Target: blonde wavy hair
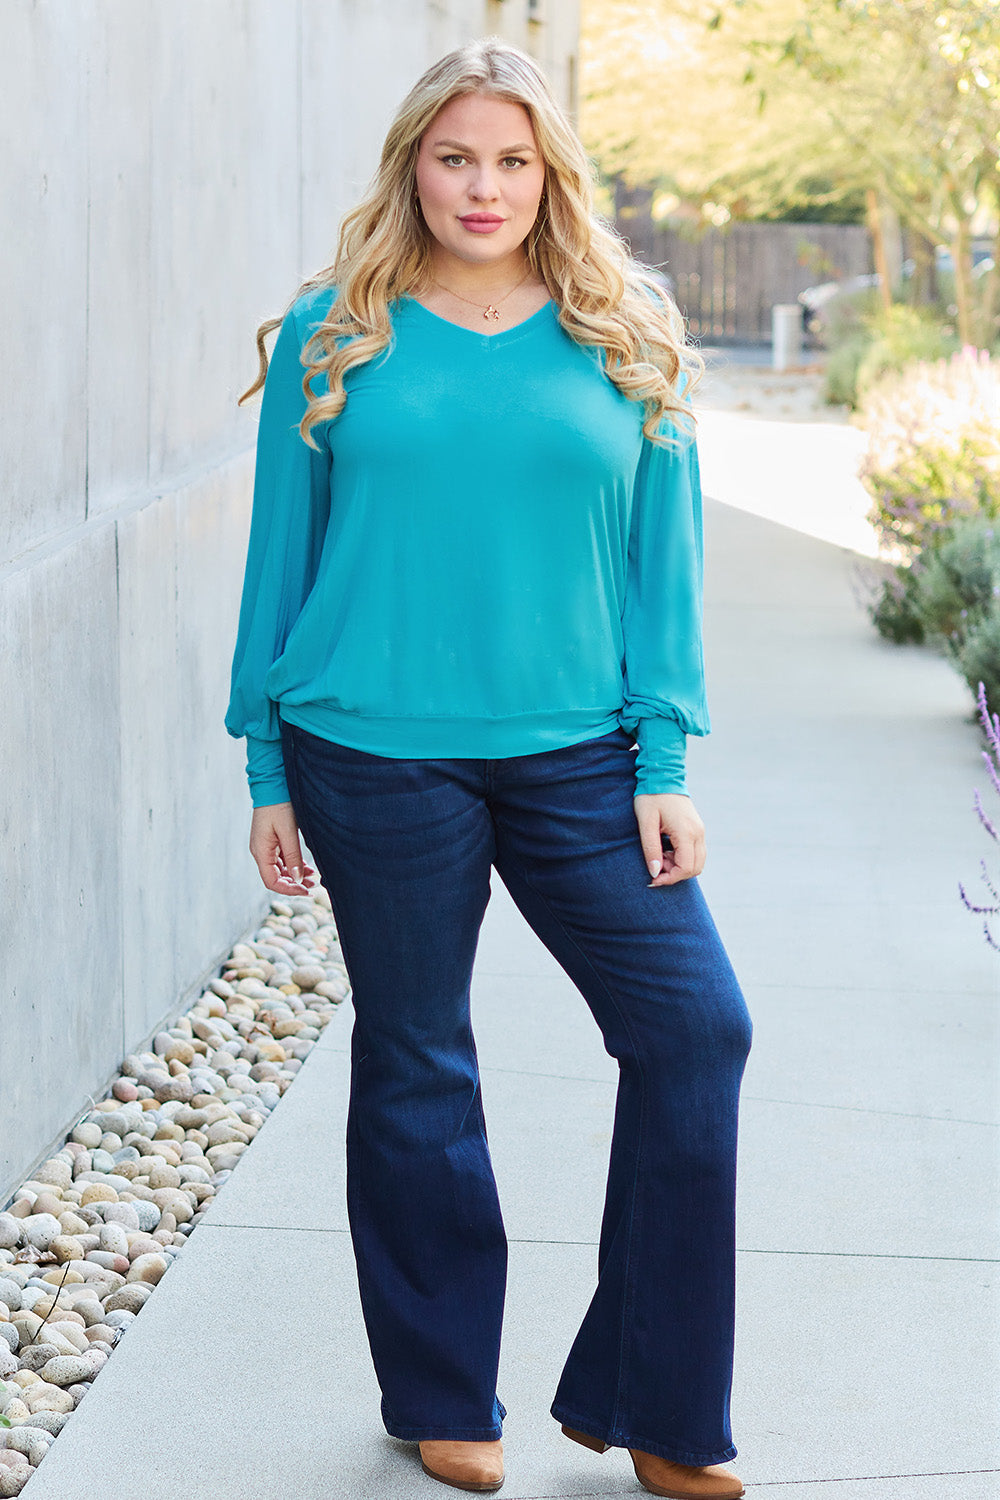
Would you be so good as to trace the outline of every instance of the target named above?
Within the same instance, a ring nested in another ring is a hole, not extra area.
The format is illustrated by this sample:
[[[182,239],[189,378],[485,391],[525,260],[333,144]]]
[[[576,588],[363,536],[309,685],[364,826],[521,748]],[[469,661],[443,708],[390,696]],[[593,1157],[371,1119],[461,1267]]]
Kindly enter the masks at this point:
[[[486,37],[451,51],[426,71],[403,100],[385,138],[378,169],[361,202],[342,219],[334,262],[303,283],[293,300],[312,289],[337,288],[330,313],[305,345],[303,389],[308,403],[299,431],[313,448],[312,427],[336,417],[346,405],[345,372],[377,357],[392,341],[389,303],[427,283],[433,241],[416,202],[416,163],[421,138],[438,112],[454,97],[477,93],[522,105],[529,114],[546,172],[537,220],[524,245],[531,271],[545,282],[564,331],[579,344],[602,350],[605,374],[626,397],[645,404],[644,433],[665,446],[677,443],[668,418],[688,432],[694,420],[687,401],[705,368],[701,355],[686,342],[685,320],[652,271],[632,257],[626,243],[594,207],[593,170],[581,142],[552,93],[544,74],[530,56],[498,37]],[[267,319],[256,332],[260,372],[239,401],[243,402],[263,386],[268,366],[265,339],[283,320]],[[318,395],[312,387],[320,375],[326,376],[326,392]],[[682,372],[687,382],[682,396],[679,388]]]

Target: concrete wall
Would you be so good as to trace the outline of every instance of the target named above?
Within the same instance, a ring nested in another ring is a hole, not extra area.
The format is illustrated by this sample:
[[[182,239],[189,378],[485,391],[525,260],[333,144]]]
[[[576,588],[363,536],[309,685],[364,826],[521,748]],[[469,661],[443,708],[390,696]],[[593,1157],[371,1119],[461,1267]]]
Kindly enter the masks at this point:
[[[0,699],[3,727],[0,784],[0,1203],[106,1085],[124,1052],[141,1044],[212,968],[267,901],[245,847],[249,817],[242,749],[222,728],[249,513],[254,418],[234,402],[255,368],[251,337],[260,318],[282,309],[301,277],[330,259],[338,220],[370,175],[390,112],[420,71],[449,46],[493,30],[532,48],[568,100],[577,25],[576,0],[547,0],[548,19],[525,0],[125,0],[6,0],[0,11],[0,190],[6,211],[0,258],[5,344],[0,370]]]

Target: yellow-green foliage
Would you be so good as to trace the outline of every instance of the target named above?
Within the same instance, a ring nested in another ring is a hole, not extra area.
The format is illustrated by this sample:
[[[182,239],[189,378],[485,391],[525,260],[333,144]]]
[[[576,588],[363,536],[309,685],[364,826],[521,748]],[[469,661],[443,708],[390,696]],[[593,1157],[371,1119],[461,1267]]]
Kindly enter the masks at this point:
[[[993,518],[1000,512],[1000,375],[986,352],[966,349],[946,359],[916,362],[875,382],[865,394],[861,416],[869,434],[869,447],[860,475],[874,502],[869,517],[885,549],[908,561],[937,540],[963,517]]]

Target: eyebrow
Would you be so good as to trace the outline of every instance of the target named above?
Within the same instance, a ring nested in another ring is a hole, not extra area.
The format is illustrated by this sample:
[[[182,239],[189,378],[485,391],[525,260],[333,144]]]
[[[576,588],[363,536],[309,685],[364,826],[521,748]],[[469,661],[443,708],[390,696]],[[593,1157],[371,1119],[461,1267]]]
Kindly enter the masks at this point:
[[[473,148],[459,142],[448,139],[441,139],[434,142],[434,148],[445,146],[453,147],[466,154],[475,154]],[[527,143],[522,143],[503,149],[498,154],[502,156],[511,154],[520,151],[534,151],[534,147]]]

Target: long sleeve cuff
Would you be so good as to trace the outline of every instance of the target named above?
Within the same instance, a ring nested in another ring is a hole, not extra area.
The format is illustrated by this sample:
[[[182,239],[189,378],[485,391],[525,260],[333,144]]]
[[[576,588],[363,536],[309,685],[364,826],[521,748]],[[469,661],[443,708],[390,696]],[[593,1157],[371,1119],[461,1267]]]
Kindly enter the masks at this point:
[[[686,773],[686,732],[674,719],[660,717],[640,719],[637,727],[636,794],[676,793],[687,794]]]
[[[246,739],[247,749],[247,774],[253,807],[261,807],[289,801],[289,792],[284,770],[281,740],[261,739],[248,735]]]

